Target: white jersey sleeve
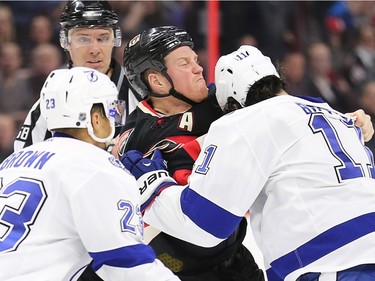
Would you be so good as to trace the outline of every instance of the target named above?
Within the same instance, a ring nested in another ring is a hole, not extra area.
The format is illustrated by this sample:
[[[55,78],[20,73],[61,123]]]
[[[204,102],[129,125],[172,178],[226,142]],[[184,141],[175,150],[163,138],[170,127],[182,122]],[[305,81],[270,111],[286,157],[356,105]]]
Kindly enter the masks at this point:
[[[0,237],[0,263],[2,267],[0,274],[0,280],[24,281],[29,280],[44,280],[47,275],[53,280],[76,280],[90,261],[98,276],[105,280],[180,280],[156,258],[152,248],[143,242],[143,221],[139,208],[139,195],[135,180],[119,161],[106,152],[90,144],[70,138],[55,137],[13,153],[0,166]]]
[[[202,151],[195,164],[189,185],[185,188],[177,186],[164,190],[144,216],[145,222],[177,237],[202,246],[212,246],[228,236],[234,230],[242,216],[250,209],[251,224],[255,239],[264,257],[269,280],[295,280],[302,274],[308,272],[330,272],[342,270],[362,263],[375,263],[374,251],[375,247],[375,178],[373,155],[364,145],[360,129],[355,127],[352,119],[332,109],[325,103],[307,100],[291,96],[280,96],[237,111],[214,122],[206,136]]]

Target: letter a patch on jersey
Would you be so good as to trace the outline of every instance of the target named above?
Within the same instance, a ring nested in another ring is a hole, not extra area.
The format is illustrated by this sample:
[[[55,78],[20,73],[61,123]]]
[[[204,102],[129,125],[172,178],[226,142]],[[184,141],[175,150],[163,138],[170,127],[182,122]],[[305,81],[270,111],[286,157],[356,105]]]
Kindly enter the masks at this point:
[[[193,113],[191,112],[185,112],[181,117],[178,125],[179,129],[183,129],[182,130],[191,132],[193,128]]]

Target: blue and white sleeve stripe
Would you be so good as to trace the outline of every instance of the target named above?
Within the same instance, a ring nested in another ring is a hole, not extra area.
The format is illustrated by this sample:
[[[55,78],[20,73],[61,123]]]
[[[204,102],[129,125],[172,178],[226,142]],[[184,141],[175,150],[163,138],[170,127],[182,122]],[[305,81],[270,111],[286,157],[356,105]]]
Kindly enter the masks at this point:
[[[135,244],[137,245],[128,246],[107,251],[94,253],[91,252],[90,255],[93,259],[92,268],[96,271],[105,265],[116,267],[130,268],[148,263],[153,263],[156,257],[153,250],[150,246],[143,244]]]
[[[201,196],[193,190],[188,187],[183,190],[180,198],[180,202],[183,213],[187,216],[197,225],[205,231],[216,237],[220,239],[225,239],[231,235],[235,230],[239,224],[242,218],[231,213],[205,198]]]

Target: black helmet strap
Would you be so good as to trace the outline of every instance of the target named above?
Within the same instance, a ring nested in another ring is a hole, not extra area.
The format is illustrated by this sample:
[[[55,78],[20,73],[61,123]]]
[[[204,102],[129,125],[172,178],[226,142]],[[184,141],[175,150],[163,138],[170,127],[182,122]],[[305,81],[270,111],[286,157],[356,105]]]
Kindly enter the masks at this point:
[[[178,99],[188,103],[193,106],[194,105],[198,104],[175,90],[173,86],[169,92],[169,95],[171,95]]]
[[[162,98],[170,96],[172,96],[189,104],[192,105],[192,106],[198,104],[182,94],[176,91],[174,87],[174,84],[172,80],[165,70],[162,73],[167,79],[170,83],[172,87],[168,93],[169,94],[159,94],[150,92],[148,95],[149,95],[156,98]]]
[[[168,94],[164,94],[150,93],[147,95],[157,98],[162,98],[170,96],[173,96],[178,99],[190,104],[192,106],[197,104],[197,103],[191,100],[175,90],[174,87],[172,87]]]

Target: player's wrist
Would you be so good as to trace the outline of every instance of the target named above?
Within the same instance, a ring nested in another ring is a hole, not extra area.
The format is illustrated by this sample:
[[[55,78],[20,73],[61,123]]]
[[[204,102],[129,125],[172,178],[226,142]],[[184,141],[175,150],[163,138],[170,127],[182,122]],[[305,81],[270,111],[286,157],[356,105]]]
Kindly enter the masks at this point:
[[[137,183],[139,190],[140,195],[141,211],[143,212],[155,199],[164,189],[172,185],[177,184],[175,180],[169,175],[168,171],[164,170],[157,170],[146,173],[137,179]]]

